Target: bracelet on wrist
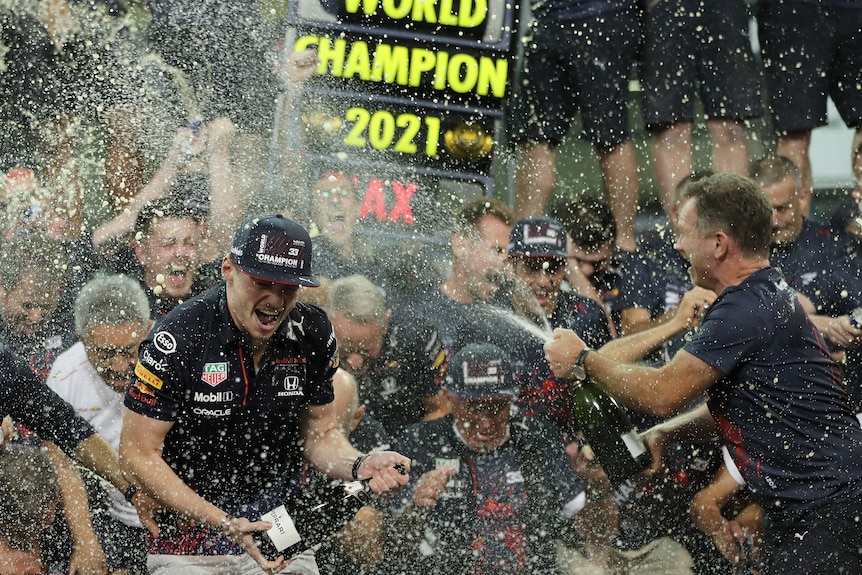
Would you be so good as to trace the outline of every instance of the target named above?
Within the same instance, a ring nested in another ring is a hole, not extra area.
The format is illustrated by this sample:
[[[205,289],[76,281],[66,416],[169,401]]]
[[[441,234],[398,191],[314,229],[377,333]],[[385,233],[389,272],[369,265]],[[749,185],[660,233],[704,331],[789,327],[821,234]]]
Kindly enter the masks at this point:
[[[233,520],[235,519],[231,514],[227,514],[220,520],[219,524],[222,532],[229,535]]]
[[[362,454],[356,458],[356,459],[353,463],[351,473],[353,480],[360,480],[358,475],[359,469],[362,464],[369,456],[368,454]]]

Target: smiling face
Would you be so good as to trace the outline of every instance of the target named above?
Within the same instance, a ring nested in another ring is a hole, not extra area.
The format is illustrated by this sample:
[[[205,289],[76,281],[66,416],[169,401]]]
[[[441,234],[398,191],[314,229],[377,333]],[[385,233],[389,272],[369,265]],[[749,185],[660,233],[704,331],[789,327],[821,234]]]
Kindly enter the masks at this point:
[[[476,453],[489,453],[500,447],[504,443],[508,436],[511,400],[507,398],[480,400],[459,398],[450,395],[449,397],[454,424],[467,447]]]
[[[553,316],[561,285],[566,276],[567,260],[560,258],[514,257],[512,261],[515,272],[529,287],[547,317]]]
[[[189,296],[192,285],[196,278],[199,262],[199,225],[194,219],[182,219],[162,218],[152,224],[148,237],[141,238],[135,249],[138,259],[144,270],[144,281],[147,286],[157,292],[158,296],[174,299],[183,299]]]
[[[694,284],[709,289],[719,291],[714,280],[712,273],[715,263],[714,259],[715,239],[714,234],[703,234],[697,226],[696,200],[686,200],[680,207],[677,223],[677,239],[675,247],[690,263],[689,274]]]
[[[785,245],[793,243],[801,232],[804,223],[799,194],[792,177],[788,176],[779,182],[762,187],[765,194],[773,209],[772,230],[772,243],[778,245]]]
[[[338,342],[339,358],[355,373],[362,373],[368,361],[379,356],[388,326],[389,313],[386,317],[371,321],[358,321],[351,319],[340,313],[331,313],[330,318]]]
[[[501,271],[507,257],[506,251],[511,227],[498,217],[491,215],[484,215],[475,228],[475,232],[459,237],[463,244],[463,249],[459,249],[457,256],[462,259],[462,264],[470,273],[465,287],[474,302],[490,301],[497,293],[503,277]]]
[[[10,331],[13,335],[24,338],[31,338],[36,336],[47,326],[56,310],[62,291],[62,283],[43,270],[27,270],[16,287],[8,290],[0,289],[0,312]]]
[[[138,348],[148,332],[148,326],[143,326],[134,321],[129,321],[118,324],[94,324],[89,327],[86,334],[81,334],[81,338],[84,344],[88,359],[99,374],[104,382],[115,391],[124,393],[133,375],[137,359]]]
[[[222,261],[222,274],[226,282],[228,307],[232,318],[241,331],[249,335],[255,347],[264,346],[271,338],[285,320],[297,301],[299,287],[295,285],[280,284],[254,278],[244,273],[227,258]]]

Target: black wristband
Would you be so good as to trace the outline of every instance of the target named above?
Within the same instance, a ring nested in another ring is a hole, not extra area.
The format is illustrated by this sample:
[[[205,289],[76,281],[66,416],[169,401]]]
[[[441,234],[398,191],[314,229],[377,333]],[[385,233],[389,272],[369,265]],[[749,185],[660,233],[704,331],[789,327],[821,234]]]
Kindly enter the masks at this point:
[[[131,504],[135,495],[139,490],[138,486],[130,482],[126,488],[123,493],[126,500]]]
[[[359,469],[361,465],[365,460],[368,456],[368,454],[362,454],[357,457],[353,464],[352,469],[351,475],[354,481],[359,479],[358,475]]]

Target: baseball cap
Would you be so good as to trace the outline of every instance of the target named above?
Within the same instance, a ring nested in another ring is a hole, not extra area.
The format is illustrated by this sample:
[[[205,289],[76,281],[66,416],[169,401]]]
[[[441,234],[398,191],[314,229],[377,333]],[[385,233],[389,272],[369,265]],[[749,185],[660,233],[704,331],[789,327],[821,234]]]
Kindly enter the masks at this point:
[[[255,216],[242,223],[236,233],[230,252],[229,258],[241,271],[255,278],[276,283],[312,287],[318,287],[320,283],[312,274],[311,266],[312,256],[312,245],[308,232],[298,224],[280,214],[275,215]]]
[[[523,257],[568,258],[566,234],[560,221],[549,217],[532,217],[518,221],[512,229],[507,249],[509,256]]]
[[[511,398],[516,394],[511,365],[502,349],[492,344],[468,344],[452,356],[448,364],[446,380],[448,392],[453,396],[465,399],[490,399]]]

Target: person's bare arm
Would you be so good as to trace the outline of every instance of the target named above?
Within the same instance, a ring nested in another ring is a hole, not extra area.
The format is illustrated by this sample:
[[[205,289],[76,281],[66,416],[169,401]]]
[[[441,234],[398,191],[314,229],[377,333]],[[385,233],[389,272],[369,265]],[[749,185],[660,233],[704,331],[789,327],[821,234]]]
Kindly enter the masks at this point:
[[[251,532],[270,530],[271,523],[264,521],[252,522],[245,518],[233,518],[218,507],[202,498],[179,478],[162,457],[164,439],[175,423],[168,421],[161,421],[124,409],[123,426],[120,443],[120,453],[123,472],[163,505],[188,518],[223,532],[242,546],[255,561],[265,570],[280,571],[288,562],[280,557],[274,561],[266,561],[255,544]]]
[[[620,361],[597,351],[587,354],[584,363],[588,376],[618,400],[634,409],[662,416],[671,415],[679,411],[720,379],[722,374],[711,366],[682,349],[668,364],[658,368]],[[545,351],[554,375],[564,379],[571,379],[573,375],[573,366],[578,354],[586,345],[572,330],[555,329],[554,340],[545,345]],[[642,334],[630,336],[636,338]]]
[[[662,345],[667,340],[699,324],[707,307],[715,300],[715,295],[712,291],[696,287],[685,293],[678,306],[652,327],[609,342],[599,350],[604,356],[617,361],[630,362],[639,361]]]
[[[203,261],[213,261],[229,251],[232,237],[244,208],[244,198],[238,197],[233,181],[231,157],[231,147],[236,131],[234,124],[226,117],[218,117],[206,125],[207,137],[208,164],[210,183],[210,212],[207,219],[208,236],[203,249]]]
[[[712,537],[718,549],[727,560],[735,564],[741,564],[747,559],[743,551],[743,546],[746,535],[741,525],[736,521],[725,518],[722,511],[740,487],[733,478],[726,467],[722,466],[719,470],[710,484],[695,495],[691,505],[691,515],[698,529]]]
[[[119,215],[95,229],[92,234],[93,247],[98,251],[110,251],[111,243],[128,236],[133,230],[138,215],[144,205],[153,200],[166,195],[173,180],[177,175],[182,167],[185,160],[185,155],[183,148],[196,138],[189,128],[181,128],[175,135],[171,146],[165,158],[154,175]]]
[[[75,458],[85,466],[106,480],[124,493],[130,482],[124,477],[120,465],[119,453],[100,435],[95,433],[80,443],[75,452]],[[152,515],[157,506],[150,496],[144,493],[138,493],[133,498],[132,503],[135,507],[142,523],[151,533],[156,534],[158,529]]]
[[[108,570],[106,557],[93,528],[86,489],[82,478],[67,456],[53,442],[47,441],[43,443],[47,454],[51,460],[57,473],[61,499],[66,522],[73,540],[73,548],[69,566],[69,575],[107,575]]]
[[[450,410],[450,406],[448,400],[448,396],[442,391],[435,395],[423,398],[423,403],[426,409],[426,413],[422,420],[431,420],[440,418],[448,414]]]
[[[304,456],[317,469],[334,478],[348,481],[353,479],[353,466],[362,453],[352,446],[338,428],[337,415],[332,403],[322,405],[314,405],[307,407],[302,417],[302,424],[301,434],[304,440]],[[385,493],[398,490],[408,482],[408,475],[399,471],[399,467],[406,472],[410,470],[410,459],[389,450],[369,454],[365,457],[358,468],[358,479],[369,479],[369,485],[374,493]]]

